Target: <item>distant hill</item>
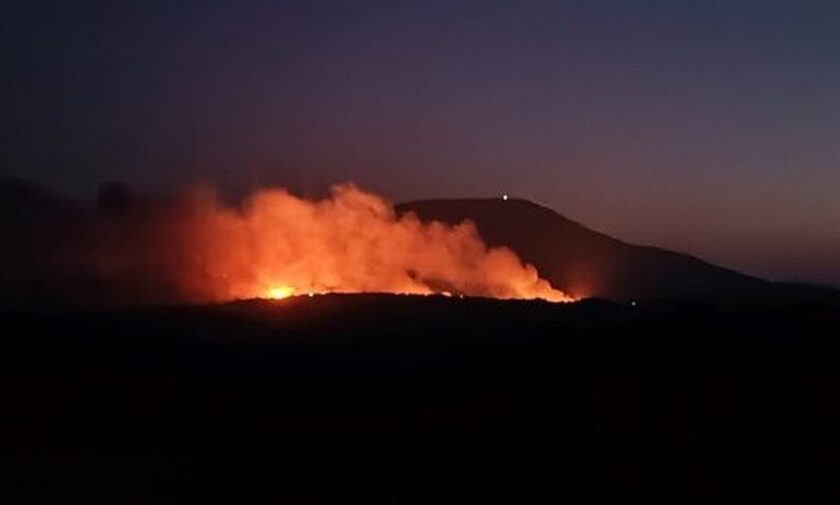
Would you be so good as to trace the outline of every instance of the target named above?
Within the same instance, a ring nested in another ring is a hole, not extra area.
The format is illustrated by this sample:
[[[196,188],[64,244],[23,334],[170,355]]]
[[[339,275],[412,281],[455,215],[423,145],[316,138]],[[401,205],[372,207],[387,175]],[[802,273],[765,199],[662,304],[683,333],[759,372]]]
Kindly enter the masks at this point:
[[[4,308],[24,306],[64,303],[68,300],[81,299],[84,286],[76,269],[71,267],[65,259],[73,256],[78,244],[90,228],[90,214],[81,203],[54,193],[38,184],[30,181],[0,176],[0,226],[4,232],[0,249],[0,261],[4,266],[0,271],[0,307]]]
[[[751,300],[760,301],[809,301],[840,298],[836,290],[812,286],[773,283],[708,263],[695,257],[658,248],[629,244],[592,230],[559,214],[550,209],[522,199],[448,199],[419,201],[397,205],[398,212],[414,212],[422,218],[454,223],[467,219],[476,223],[482,237],[489,245],[510,247],[525,261],[536,266],[541,275],[557,287],[576,296],[605,298],[618,301],[683,299],[690,298],[713,298],[722,302]]]
[[[579,297],[595,297],[624,302],[657,300],[710,299],[720,302],[840,302],[840,290],[806,285],[773,283],[710,264],[694,257],[657,248],[632,245],[594,231],[547,208],[525,200],[477,199],[411,201],[397,206],[398,212],[414,211],[422,218],[454,223],[468,219],[476,223],[483,239],[489,244],[509,246],[525,261],[534,265],[554,286]],[[125,185],[117,183],[103,184],[95,203],[74,200],[57,194],[33,182],[0,176],[0,223],[6,231],[0,257],[6,268],[0,271],[0,307],[59,306],[81,306],[147,298],[147,288],[144,283],[109,282],[89,259],[97,230],[97,218],[127,219],[144,208]]]

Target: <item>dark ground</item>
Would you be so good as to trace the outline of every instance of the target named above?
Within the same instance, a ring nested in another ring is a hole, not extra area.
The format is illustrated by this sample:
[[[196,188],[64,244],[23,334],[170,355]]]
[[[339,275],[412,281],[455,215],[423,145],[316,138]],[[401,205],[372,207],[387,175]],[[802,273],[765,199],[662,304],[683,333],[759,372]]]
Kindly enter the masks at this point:
[[[139,502],[222,500],[230,502],[315,503],[525,503],[627,501],[631,498],[671,502],[748,501],[767,497],[799,502],[840,497],[840,376],[837,369],[840,311],[829,305],[722,307],[703,302],[633,307],[590,301],[564,306],[543,303],[368,295],[337,295],[270,302],[245,302],[213,307],[189,307],[81,313],[3,315],[0,357],[0,495],[20,501]]]

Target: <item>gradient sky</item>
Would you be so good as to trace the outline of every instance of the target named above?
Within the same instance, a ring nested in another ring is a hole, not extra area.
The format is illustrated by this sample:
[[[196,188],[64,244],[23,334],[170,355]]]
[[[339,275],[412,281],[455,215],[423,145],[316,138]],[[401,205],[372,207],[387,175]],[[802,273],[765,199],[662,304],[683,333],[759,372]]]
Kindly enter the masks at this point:
[[[0,10],[0,106],[0,166],[3,174],[34,179],[71,194],[92,195],[101,180],[117,179],[148,191],[164,191],[202,177],[233,193],[261,184],[281,184],[302,192],[318,192],[333,182],[352,180],[396,201],[429,197],[488,196],[506,192],[545,204],[578,221],[622,239],[681,250],[724,265],[773,278],[840,283],[840,3],[796,1],[440,1],[280,1],[50,2],[4,2]]]

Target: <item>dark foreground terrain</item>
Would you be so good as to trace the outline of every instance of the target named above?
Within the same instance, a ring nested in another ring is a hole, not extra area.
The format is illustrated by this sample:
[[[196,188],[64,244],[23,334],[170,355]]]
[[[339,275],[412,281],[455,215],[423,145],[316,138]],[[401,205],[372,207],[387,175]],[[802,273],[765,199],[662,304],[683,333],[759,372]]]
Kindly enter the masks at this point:
[[[543,303],[390,296],[332,296],[214,306],[55,314],[7,314],[2,316],[0,447],[0,495],[20,501],[95,502],[193,502],[210,499],[230,502],[313,503],[533,503],[623,501],[636,497],[665,502],[745,501],[769,497],[797,502],[840,496],[840,378],[838,374],[840,311],[830,306],[717,307],[709,303],[633,307],[593,301],[564,306]]]

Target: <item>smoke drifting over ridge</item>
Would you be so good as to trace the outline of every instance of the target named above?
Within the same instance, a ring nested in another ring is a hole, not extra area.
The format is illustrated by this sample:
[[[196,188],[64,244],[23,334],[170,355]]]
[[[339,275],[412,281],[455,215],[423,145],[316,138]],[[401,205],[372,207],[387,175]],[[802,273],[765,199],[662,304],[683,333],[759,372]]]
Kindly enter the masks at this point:
[[[98,277],[118,286],[134,286],[144,300],[171,302],[219,302],[238,299],[341,292],[347,293],[370,292],[414,294],[441,294],[564,301],[571,299],[540,278],[534,266],[522,264],[514,252],[506,248],[487,248],[472,223],[466,222],[453,226],[435,222],[423,222],[413,214],[398,215],[387,201],[350,184],[334,185],[328,198],[308,201],[279,188],[258,190],[237,206],[224,205],[208,187],[196,188],[173,202],[148,205],[136,215],[117,213],[98,220],[90,253],[81,255]]]

